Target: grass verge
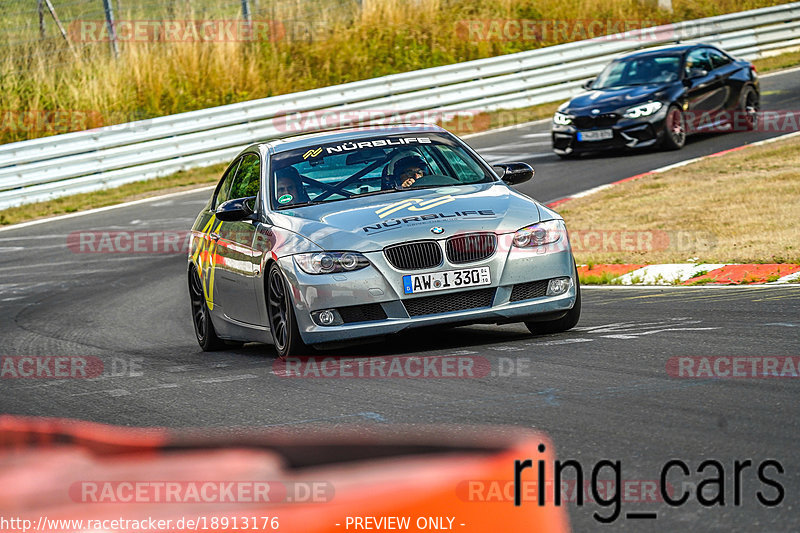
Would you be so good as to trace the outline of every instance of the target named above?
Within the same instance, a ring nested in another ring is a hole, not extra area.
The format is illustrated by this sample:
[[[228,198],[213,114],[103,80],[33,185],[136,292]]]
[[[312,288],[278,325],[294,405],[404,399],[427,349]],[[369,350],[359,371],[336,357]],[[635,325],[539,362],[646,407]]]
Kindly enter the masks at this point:
[[[558,208],[571,232],[577,263],[588,263],[800,263],[800,151],[800,137],[752,147],[618,185],[586,197],[571,200]]]
[[[794,67],[800,65],[800,50],[797,50],[753,61],[759,73],[763,73],[781,70]]]

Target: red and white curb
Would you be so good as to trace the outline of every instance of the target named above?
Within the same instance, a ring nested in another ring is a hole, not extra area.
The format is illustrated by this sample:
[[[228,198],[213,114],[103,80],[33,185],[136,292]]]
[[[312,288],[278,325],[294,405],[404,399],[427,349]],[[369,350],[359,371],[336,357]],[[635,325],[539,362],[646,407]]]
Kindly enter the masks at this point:
[[[680,263],[676,264],[635,265],[609,264],[582,265],[577,269],[585,284],[595,284],[606,283],[616,285],[703,285],[786,284],[800,279],[800,264],[739,264]]]

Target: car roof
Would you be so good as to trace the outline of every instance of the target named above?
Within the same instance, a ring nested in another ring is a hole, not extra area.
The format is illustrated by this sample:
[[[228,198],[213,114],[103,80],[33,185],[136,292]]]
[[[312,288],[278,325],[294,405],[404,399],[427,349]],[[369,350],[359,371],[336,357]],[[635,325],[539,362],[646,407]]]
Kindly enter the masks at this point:
[[[671,45],[667,45],[643,49],[638,50],[627,54],[622,55],[616,58],[617,60],[624,59],[628,59],[636,57],[641,57],[661,55],[666,55],[684,53],[689,50],[700,47],[709,47],[717,49],[719,48],[709,43],[691,42],[685,42]]]
[[[269,149],[274,153],[278,153],[310,146],[335,142],[343,142],[385,135],[431,133],[448,133],[445,129],[433,124],[416,124],[410,123],[382,126],[358,126],[313,132],[267,141],[256,145]]]

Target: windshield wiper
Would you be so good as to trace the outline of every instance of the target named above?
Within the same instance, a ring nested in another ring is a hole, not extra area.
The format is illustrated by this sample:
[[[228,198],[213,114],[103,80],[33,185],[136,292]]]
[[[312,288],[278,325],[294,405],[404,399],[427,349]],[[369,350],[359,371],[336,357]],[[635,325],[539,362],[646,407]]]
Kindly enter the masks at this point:
[[[309,201],[305,202],[292,204],[282,205],[277,206],[276,210],[280,210],[298,207],[302,207],[324,203],[321,201]]]
[[[397,189],[392,188],[388,189],[383,189],[354,195],[350,198],[356,198],[365,196],[369,196],[382,194],[395,192],[399,192],[403,190],[408,190],[406,189]]]

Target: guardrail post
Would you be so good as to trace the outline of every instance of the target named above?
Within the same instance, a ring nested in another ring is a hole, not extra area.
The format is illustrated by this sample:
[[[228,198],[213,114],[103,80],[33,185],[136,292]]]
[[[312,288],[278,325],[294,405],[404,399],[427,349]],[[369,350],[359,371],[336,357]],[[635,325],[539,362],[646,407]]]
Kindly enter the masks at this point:
[[[46,5],[60,32],[68,47],[74,52],[75,52],[68,37],[66,32],[57,15],[54,6],[50,0],[44,0],[45,4]]]
[[[45,39],[44,11],[44,7],[43,0],[37,0],[37,7],[38,11],[39,25],[40,39]]]
[[[110,0],[103,0],[103,3],[105,14],[108,31],[110,46],[115,58],[118,58],[118,50],[114,19],[113,10]]]

